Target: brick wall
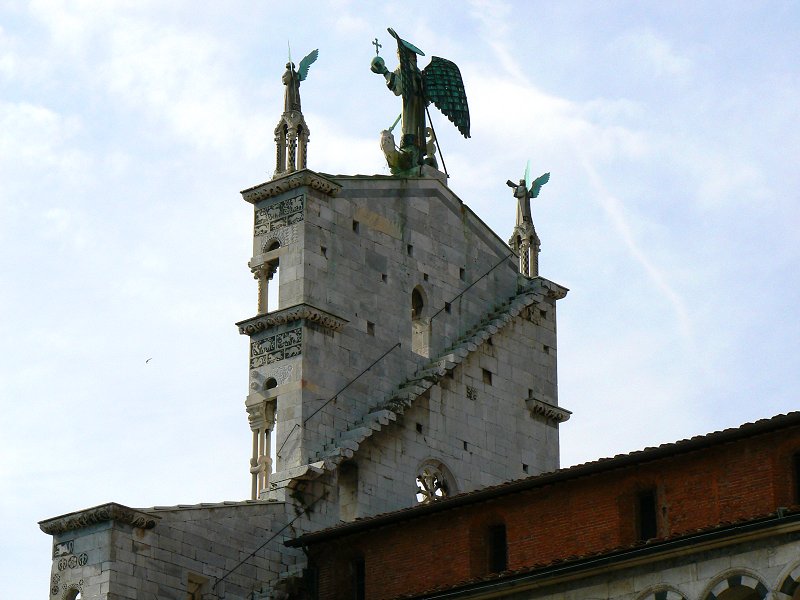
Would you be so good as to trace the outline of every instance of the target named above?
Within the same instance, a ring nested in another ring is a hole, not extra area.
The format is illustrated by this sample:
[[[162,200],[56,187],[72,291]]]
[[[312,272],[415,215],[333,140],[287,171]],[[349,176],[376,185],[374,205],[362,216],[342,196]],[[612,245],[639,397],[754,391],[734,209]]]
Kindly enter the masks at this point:
[[[311,551],[319,571],[320,598],[344,597],[351,583],[350,564],[355,557],[363,556],[366,563],[366,597],[385,598],[450,585],[487,574],[486,533],[491,524],[506,523],[508,546],[508,568],[512,570],[546,564],[559,559],[611,550],[637,542],[637,497],[642,491],[655,489],[658,537],[674,536],[704,528],[774,512],[777,507],[796,504],[792,457],[800,448],[800,426],[774,432],[576,478],[407,521],[313,546]]]

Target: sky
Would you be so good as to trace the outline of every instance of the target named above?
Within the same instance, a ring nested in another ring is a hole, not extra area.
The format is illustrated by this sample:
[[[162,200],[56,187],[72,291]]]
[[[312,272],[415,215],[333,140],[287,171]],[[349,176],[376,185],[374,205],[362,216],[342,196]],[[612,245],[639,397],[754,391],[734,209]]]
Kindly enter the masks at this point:
[[[289,42],[294,62],[316,47],[321,52],[300,90],[310,131],[309,168],[328,174],[388,174],[378,141],[400,111],[399,102],[369,68],[377,36],[390,69],[397,63],[388,26],[427,53],[455,61],[461,69],[470,107],[472,139],[466,140],[437,112],[433,117],[453,191],[505,240],[514,226],[515,202],[505,181],[520,178],[529,159],[534,176],[549,170],[551,178],[532,208],[541,243],[540,274],[572,290],[558,306],[559,403],[574,414],[561,428],[562,467],[652,446],[792,411],[798,408],[800,292],[800,126],[797,107],[800,94],[800,4],[792,2],[494,1],[380,3],[232,0],[222,3],[151,0],[0,0],[0,439],[0,515],[4,530],[0,567],[9,597],[48,597],[51,539],[39,530],[36,521],[110,501],[137,507],[241,499],[249,495],[250,435],[245,412],[248,343],[233,323],[255,315],[257,287],[246,265],[251,253],[252,209],[238,192],[268,180],[274,169],[273,129],[283,108],[282,76]]]

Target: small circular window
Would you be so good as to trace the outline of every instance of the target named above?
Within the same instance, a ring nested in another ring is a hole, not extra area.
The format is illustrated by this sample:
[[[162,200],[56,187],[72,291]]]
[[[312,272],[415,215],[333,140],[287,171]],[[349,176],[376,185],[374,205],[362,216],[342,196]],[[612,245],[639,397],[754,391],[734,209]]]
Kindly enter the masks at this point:
[[[455,493],[455,487],[452,475],[444,464],[439,461],[433,460],[429,460],[422,464],[418,470],[418,474],[416,478],[416,497],[417,501],[424,504],[434,502],[449,497]]]

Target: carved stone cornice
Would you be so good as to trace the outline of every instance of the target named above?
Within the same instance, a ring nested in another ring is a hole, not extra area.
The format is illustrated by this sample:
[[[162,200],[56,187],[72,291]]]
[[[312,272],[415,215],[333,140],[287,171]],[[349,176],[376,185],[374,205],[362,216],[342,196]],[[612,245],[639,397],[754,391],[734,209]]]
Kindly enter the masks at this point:
[[[569,289],[542,277],[528,278],[522,277],[520,283],[520,288],[541,293],[547,298],[557,300],[563,299],[569,291]]]
[[[338,194],[342,186],[333,181],[307,169],[305,169],[280,176],[270,181],[242,191],[243,199],[251,204],[274,197],[286,191],[305,186],[310,187],[327,195],[333,197]]]
[[[154,528],[160,517],[115,503],[109,503],[39,522],[40,529],[46,534],[54,535],[87,527],[97,523],[112,521],[128,524],[134,527],[147,529]]]
[[[530,397],[525,400],[526,405],[531,414],[537,414],[559,423],[563,422],[569,419],[572,413],[570,411],[536,398]]]
[[[338,331],[349,321],[308,304],[299,304],[288,308],[257,316],[237,323],[240,334],[252,335],[279,325],[304,320],[316,323],[334,331]]]

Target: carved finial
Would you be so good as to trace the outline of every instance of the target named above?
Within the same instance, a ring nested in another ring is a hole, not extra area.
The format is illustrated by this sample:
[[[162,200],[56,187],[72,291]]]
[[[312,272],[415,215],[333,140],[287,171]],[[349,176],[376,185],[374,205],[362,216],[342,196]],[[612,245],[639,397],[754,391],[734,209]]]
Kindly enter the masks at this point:
[[[282,81],[286,88],[285,93],[284,112],[275,130],[276,152],[276,169],[273,177],[277,177],[297,170],[306,168],[307,158],[307,143],[310,135],[302,114],[299,88],[300,82],[306,79],[310,65],[315,62],[319,54],[318,50],[314,50],[301,60],[297,70],[291,59],[291,51],[289,46],[289,61],[286,65],[286,70],[282,77]]]

